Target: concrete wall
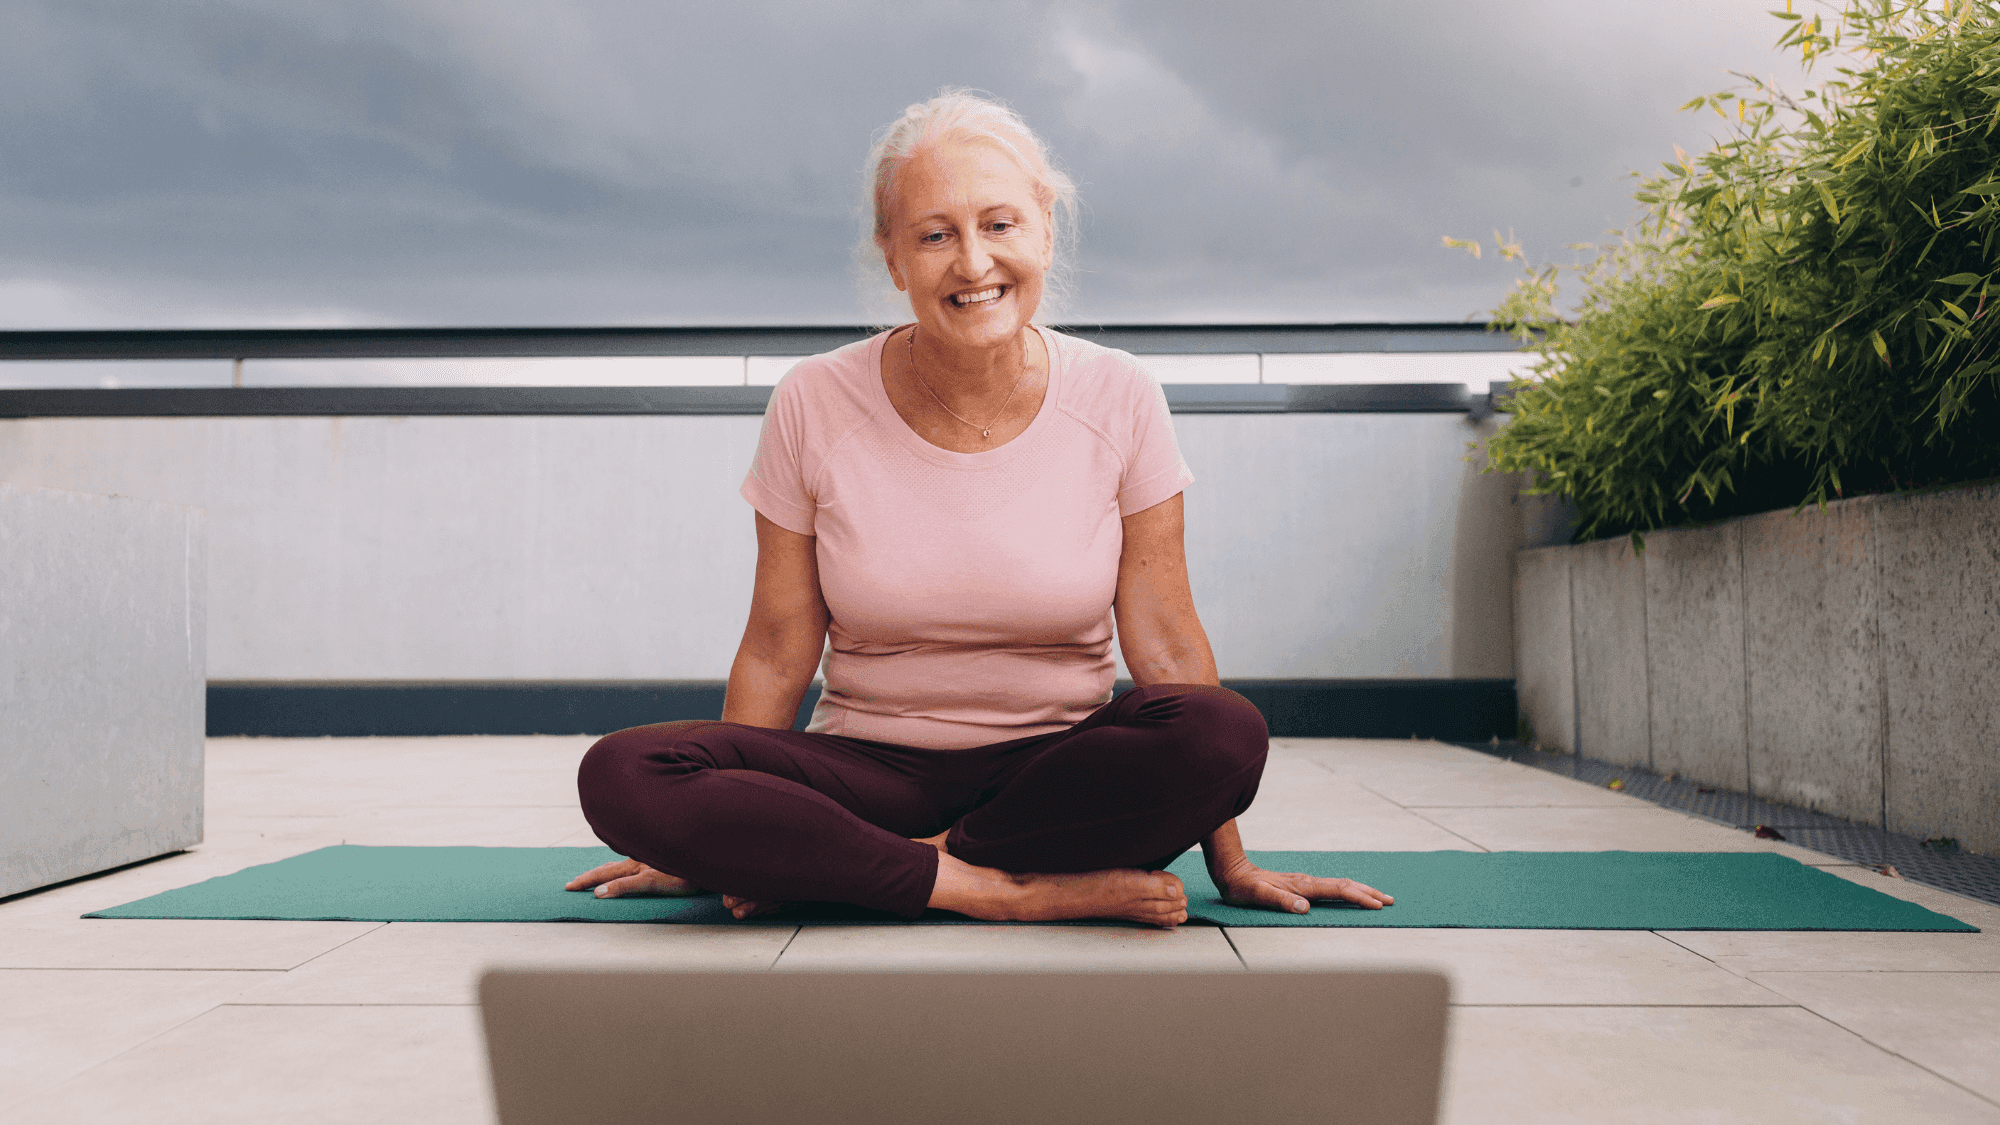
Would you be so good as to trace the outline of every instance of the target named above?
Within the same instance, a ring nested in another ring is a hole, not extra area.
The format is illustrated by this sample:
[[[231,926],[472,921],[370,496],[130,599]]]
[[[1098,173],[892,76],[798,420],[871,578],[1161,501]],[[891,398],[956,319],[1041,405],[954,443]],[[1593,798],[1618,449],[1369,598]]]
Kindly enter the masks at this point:
[[[1523,551],[1517,565],[1517,664],[1523,710],[1546,746],[1572,750],[1559,732],[1577,727],[1606,736],[1581,742],[1585,755],[1657,770],[1869,823],[1920,836],[1952,836],[1973,851],[2000,853],[2000,585],[2000,485],[1859,498],[1804,511],[1766,513],[1705,527],[1651,532],[1643,556],[1631,560],[1627,539]],[[1641,730],[1624,721],[1636,690],[1647,700]],[[1564,637],[1563,598],[1575,587],[1574,616]],[[1577,700],[1559,690],[1569,677],[1578,684]],[[1636,584],[1619,576],[1626,565],[1643,575]],[[1636,645],[1645,653],[1635,672],[1629,654]]]
[[[553,416],[549,417],[72,418],[0,420],[0,480],[142,497],[209,510],[213,540],[209,677],[218,680],[724,679],[746,616],[755,554],[751,513],[736,491],[755,449],[759,417]],[[1513,671],[1512,562],[1525,528],[1548,522],[1535,504],[1517,502],[1513,477],[1482,473],[1466,447],[1491,435],[1505,417],[1474,422],[1462,415],[1184,415],[1174,420],[1197,482],[1187,494],[1191,582],[1226,677],[1506,677]]]
[[[206,564],[205,513],[178,504],[0,484],[0,687],[0,897],[184,848],[202,839]]]

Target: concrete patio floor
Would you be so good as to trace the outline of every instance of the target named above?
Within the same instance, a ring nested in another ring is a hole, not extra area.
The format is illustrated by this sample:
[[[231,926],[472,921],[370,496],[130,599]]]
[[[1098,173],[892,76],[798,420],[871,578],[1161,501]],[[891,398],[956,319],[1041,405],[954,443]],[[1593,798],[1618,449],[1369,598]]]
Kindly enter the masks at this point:
[[[1180,928],[1174,931],[1068,927],[838,927],[83,920],[79,914],[331,844],[541,846],[595,843],[576,806],[572,769],[591,737],[210,739],[206,843],[186,853],[0,903],[0,1122],[479,1122],[492,1120],[473,984],[486,965],[828,967],[1036,965],[1233,969],[1304,965],[1442,967],[1455,989],[1443,1119],[1454,1122],[2000,1122],[2000,909],[1469,750],[1426,741],[1276,740],[1257,804],[1239,823],[1250,849],[1409,850],[1774,850],[1982,927],[1980,934]],[[673,1081],[673,1059],[640,1078],[623,1059],[605,1061],[608,1080]]]

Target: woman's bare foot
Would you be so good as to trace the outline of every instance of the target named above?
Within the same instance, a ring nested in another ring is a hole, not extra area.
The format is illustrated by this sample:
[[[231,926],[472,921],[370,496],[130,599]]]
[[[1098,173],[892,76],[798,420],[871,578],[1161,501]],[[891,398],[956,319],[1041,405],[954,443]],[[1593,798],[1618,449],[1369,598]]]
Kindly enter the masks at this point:
[[[770,914],[782,908],[785,904],[781,902],[766,903],[724,894],[722,901],[735,917],[740,920]]]
[[[940,852],[938,879],[927,905],[990,921],[1051,921],[1090,918],[1108,918],[1170,928],[1187,921],[1185,889],[1178,877],[1165,872],[1150,872],[1137,869],[1112,869],[1081,873],[1047,874],[1013,874],[996,869],[975,867],[951,856],[943,843],[948,832],[914,841],[931,845]],[[784,903],[765,903],[724,894],[723,903],[738,920],[761,916],[780,910]]]
[[[975,867],[945,853],[940,856],[938,878],[928,905],[984,920],[1005,921],[1049,921],[1104,917],[1169,928],[1188,920],[1185,890],[1179,878],[1166,872],[1131,869],[1111,869],[1080,873],[1044,874],[1013,874],[995,869]]]

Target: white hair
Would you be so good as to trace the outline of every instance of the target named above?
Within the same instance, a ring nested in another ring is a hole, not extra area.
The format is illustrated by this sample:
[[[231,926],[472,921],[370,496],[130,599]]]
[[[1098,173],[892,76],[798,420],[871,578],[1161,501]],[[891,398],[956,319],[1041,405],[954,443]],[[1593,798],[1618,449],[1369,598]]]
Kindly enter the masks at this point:
[[[853,272],[865,314],[880,328],[905,321],[912,311],[907,295],[896,290],[883,259],[895,176],[920,150],[953,140],[977,139],[992,143],[1011,156],[1030,177],[1052,228],[1052,265],[1045,275],[1043,296],[1034,319],[1043,323],[1058,315],[1070,296],[1078,208],[1075,184],[1051,161],[1046,145],[1014,110],[1002,103],[962,88],[947,87],[931,100],[909,106],[900,117],[878,133],[865,164],[859,238],[853,252]]]

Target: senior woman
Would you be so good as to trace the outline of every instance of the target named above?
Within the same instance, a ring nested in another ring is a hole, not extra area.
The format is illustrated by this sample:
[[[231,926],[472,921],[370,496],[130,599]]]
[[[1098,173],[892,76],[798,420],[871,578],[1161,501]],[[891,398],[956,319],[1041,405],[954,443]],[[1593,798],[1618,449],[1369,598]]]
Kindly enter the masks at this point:
[[[748,623],[730,674],[721,721],[670,722],[618,731],[595,743],[579,767],[581,806],[598,837],[624,857],[567,884],[602,895],[719,893],[737,918],[756,917],[795,900],[849,903],[912,919],[931,906],[986,920],[1113,918],[1170,928],[1188,918],[1183,884],[1162,868],[1199,841],[1214,882],[1233,903],[1301,913],[1317,898],[1379,909],[1391,896],[1350,880],[1263,871],[1247,861],[1234,824],[1257,791],[1269,739],[1259,712],[1220,682],[1185,576],[1181,490],[1189,483],[1161,391],[1131,357],[1033,324],[1075,192],[1021,118],[999,104],[951,89],[894,122],[869,157],[875,246],[916,321],[796,365],[773,392],[744,496],[755,509],[758,556]],[[824,647],[824,690],[805,732],[789,729]],[[1112,625],[1136,688],[1112,699]]]

